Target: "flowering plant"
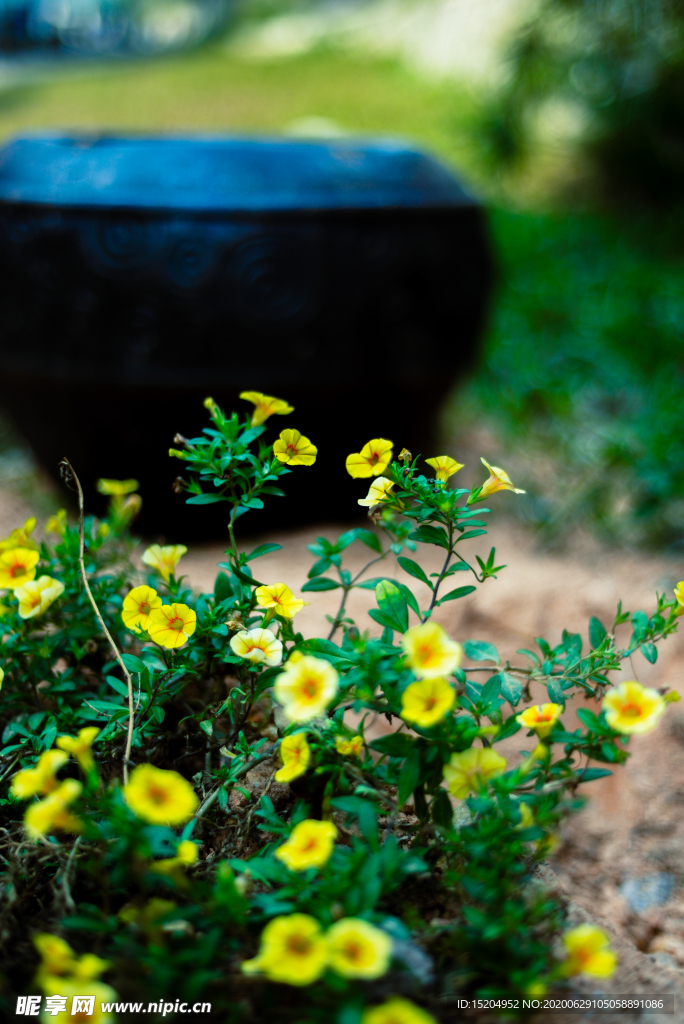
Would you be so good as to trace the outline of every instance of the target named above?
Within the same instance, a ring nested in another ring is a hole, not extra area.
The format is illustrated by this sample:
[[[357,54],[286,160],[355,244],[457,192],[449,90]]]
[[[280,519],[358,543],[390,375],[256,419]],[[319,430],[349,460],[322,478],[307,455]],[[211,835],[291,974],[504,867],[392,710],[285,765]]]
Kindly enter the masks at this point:
[[[282,491],[276,485],[289,471],[305,472],[319,454],[309,439],[286,427],[272,445],[263,440],[269,417],[294,411],[282,400],[248,391],[255,410],[247,421],[206,401],[212,424],[194,439],[177,438],[171,455],[185,464],[175,486],[194,504],[227,503],[230,544],[211,593],[195,593],[178,573],[185,546],[151,546],[136,569],[127,527],[141,502],[129,482],[104,481],[113,506],[102,522],[83,515],[80,483],[67,462],[64,472],[79,493],[81,515],[73,526],[61,512],[47,523],[51,541],[32,541],[33,520],[0,544],[4,597],[0,679],[2,805],[1,872],[9,897],[0,910],[7,975],[22,992],[79,988],[118,994],[119,1000],[206,999],[229,1020],[264,1019],[361,1024],[421,1024],[450,1019],[464,994],[506,998],[563,987],[576,972],[606,977],[616,965],[606,934],[590,925],[564,930],[561,905],[529,884],[536,865],[550,849],[561,820],[578,806],[577,788],[626,761],[629,736],[654,728],[674,695],[609,678],[636,651],[655,662],[658,642],[677,628],[683,589],[670,601],[659,595],[653,613],[618,611],[610,631],[592,617],[586,649],[581,635],[565,633],[556,645],[541,638],[513,664],[486,640],[455,641],[432,616],[445,603],[463,599],[501,571],[494,549],[469,557],[473,542],[487,533],[483,501],[502,490],[518,492],[505,471],[484,461],[490,476],[471,490],[449,486],[461,465],[448,455],[428,459],[429,475],[405,448],[394,461],[392,441],[372,439],[346,460],[351,477],[370,480],[368,524],[310,545],[314,560],[302,593],[337,590],[340,603],[325,637],[306,637],[296,626],[305,602],[285,582],[259,578],[258,560],[280,545],[239,546],[236,522]],[[355,622],[346,605],[356,587],[373,593],[368,624]],[[369,550],[368,564],[356,574],[344,566],[345,553],[354,543]],[[595,705],[578,709],[579,728],[567,725],[567,701],[577,693]],[[429,574],[419,560],[426,547],[439,552],[441,567]],[[395,578],[393,559],[416,583],[415,591]],[[526,750],[515,757],[506,741],[519,732]],[[629,621],[633,631],[625,645],[615,632]],[[8,981],[0,997],[14,1013]]]

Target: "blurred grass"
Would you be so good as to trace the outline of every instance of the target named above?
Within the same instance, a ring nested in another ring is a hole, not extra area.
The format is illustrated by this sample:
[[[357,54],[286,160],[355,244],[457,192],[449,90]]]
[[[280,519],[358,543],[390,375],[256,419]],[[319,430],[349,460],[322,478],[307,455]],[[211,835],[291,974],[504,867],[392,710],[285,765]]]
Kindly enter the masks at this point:
[[[219,41],[193,52],[153,59],[56,69],[53,81],[14,85],[0,92],[0,139],[27,130],[60,128],[105,131],[236,131],[279,132],[298,120],[315,117],[329,119],[350,132],[399,135],[424,145],[473,178],[477,173],[471,147],[460,128],[472,119],[476,103],[468,91],[449,84],[431,84],[418,79],[400,64],[322,50],[294,58],[253,61],[239,58]]]

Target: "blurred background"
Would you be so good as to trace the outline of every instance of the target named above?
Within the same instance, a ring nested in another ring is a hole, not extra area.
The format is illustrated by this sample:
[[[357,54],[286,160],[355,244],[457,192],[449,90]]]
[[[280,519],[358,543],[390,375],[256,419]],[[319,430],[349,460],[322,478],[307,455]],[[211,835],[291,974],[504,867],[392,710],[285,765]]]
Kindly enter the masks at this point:
[[[475,474],[480,453],[502,466],[528,493],[511,512],[535,528],[546,543],[560,543],[580,528],[614,544],[653,546],[677,552],[684,546],[684,377],[682,372],[684,177],[684,4],[679,0],[289,0],[5,0],[0,5],[0,142],[33,129],[159,133],[208,132],[285,134],[298,137],[398,136],[439,157],[486,206],[498,273],[488,323],[474,369],[447,402],[440,428],[444,446]],[[62,500],[46,484],[29,449],[7,418],[0,439],[0,487],[49,509]]]

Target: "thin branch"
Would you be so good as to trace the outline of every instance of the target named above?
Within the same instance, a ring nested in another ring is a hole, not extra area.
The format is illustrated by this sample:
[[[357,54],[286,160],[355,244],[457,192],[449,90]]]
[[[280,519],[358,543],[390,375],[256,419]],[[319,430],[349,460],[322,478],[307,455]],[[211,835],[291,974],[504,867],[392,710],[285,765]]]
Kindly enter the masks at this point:
[[[123,777],[124,785],[128,784],[128,767],[132,746],[134,723],[134,699],[132,677],[125,665],[117,646],[106,625],[91,591],[87,577],[84,559],[84,501],[82,488],[78,477],[68,459],[64,458],[59,466],[65,480],[72,479],[77,489],[79,508],[79,564],[84,587],[102,629],[123,672],[126,679],[128,691],[129,713],[126,748],[123,763]]]

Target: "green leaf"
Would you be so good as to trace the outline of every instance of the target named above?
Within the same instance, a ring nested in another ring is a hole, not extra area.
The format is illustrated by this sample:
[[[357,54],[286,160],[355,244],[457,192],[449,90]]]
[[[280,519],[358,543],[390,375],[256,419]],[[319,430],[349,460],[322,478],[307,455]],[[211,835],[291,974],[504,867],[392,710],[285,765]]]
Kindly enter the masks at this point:
[[[302,592],[308,592],[327,591],[340,588],[342,585],[341,583],[326,577],[316,577],[316,578],[309,580],[300,588]]]
[[[500,674],[495,674],[486,682],[481,692],[480,701],[483,707],[486,708],[494,701],[498,698],[501,684],[500,678]]]
[[[453,823],[453,819],[454,809],[445,789],[441,787],[431,803],[431,811],[432,817],[436,824],[444,828],[450,828]]]
[[[401,556],[397,558],[398,564],[411,576],[421,581],[431,589],[433,589],[433,585],[428,578],[421,566],[414,561],[406,557]]]
[[[560,682],[554,678],[547,678],[547,690],[549,699],[552,703],[556,703],[560,705],[564,708],[566,703],[564,693]]]
[[[641,652],[648,661],[653,664],[657,661],[658,653],[656,645],[650,642],[646,643],[642,643],[640,647]]]
[[[369,745],[372,749],[376,750],[391,757],[406,757],[410,755],[414,748],[415,740],[405,733],[391,733],[372,741]]]
[[[472,585],[467,585],[455,589],[449,592],[435,603],[440,606],[442,603],[464,597],[476,590],[476,587]]]
[[[203,505],[230,500],[228,498],[219,494],[203,493],[186,499],[186,504]]]
[[[477,661],[492,661],[496,663],[501,662],[497,648],[493,645],[487,642],[474,640],[467,640],[464,645],[464,652],[469,659]]]
[[[214,588],[214,595],[217,602],[219,603],[233,596],[233,593],[230,580],[225,572],[219,572],[216,578]]]
[[[598,716],[588,708],[579,708],[577,711],[577,717],[585,726],[589,731],[599,735],[609,736],[613,735],[613,731],[606,723],[602,722]]]
[[[265,585],[234,565],[230,567],[234,575],[242,582],[252,586],[260,586]]]
[[[513,715],[506,720],[502,728],[499,732],[493,739],[494,742],[500,742],[500,741],[508,738],[518,732],[522,728],[515,718],[517,716]]]
[[[246,562],[247,562],[272,552],[282,549],[282,545],[275,543],[266,543],[261,545],[260,545],[244,558]]]
[[[361,583],[355,584],[355,587],[361,589],[375,590],[376,587],[379,583],[389,579],[388,577],[374,577],[368,579]]]
[[[500,693],[511,705],[515,706],[519,703],[524,687],[522,681],[506,672],[499,673],[500,687]]]
[[[397,799],[400,807],[403,805],[419,784],[421,768],[420,753],[415,747],[403,764],[399,777]]]
[[[105,678],[107,683],[118,693],[122,696],[126,698],[128,697],[128,689],[126,684],[117,678],[107,674]]]
[[[362,528],[356,528],[346,532],[339,537],[335,546],[339,551],[343,550],[357,539],[372,550],[378,553],[382,553],[382,548],[380,540],[376,534],[369,530]]]
[[[199,724],[200,729],[210,738],[213,734],[213,722],[206,720],[202,720]]]
[[[475,529],[473,530],[469,530],[460,535],[458,539],[460,541],[471,538],[479,536],[486,533],[486,529]]]
[[[589,638],[592,649],[599,647],[607,635],[607,631],[599,619],[594,616],[592,616],[589,621]]]
[[[138,673],[144,671],[146,665],[141,660],[133,655],[124,652],[121,656],[125,666],[131,672]]]
[[[421,615],[420,610],[415,596],[408,586],[402,583],[397,584],[405,598],[408,605],[420,620]]]
[[[376,586],[375,591],[377,603],[385,625],[392,629],[404,633],[408,628],[408,609],[406,599],[397,585],[389,580],[384,580]]]
[[[580,782],[587,782],[611,775],[614,773],[608,769],[588,768],[581,772],[580,777]]]
[[[425,525],[419,527],[409,535],[409,539],[439,546],[449,551],[449,542],[447,533],[443,528]]]

